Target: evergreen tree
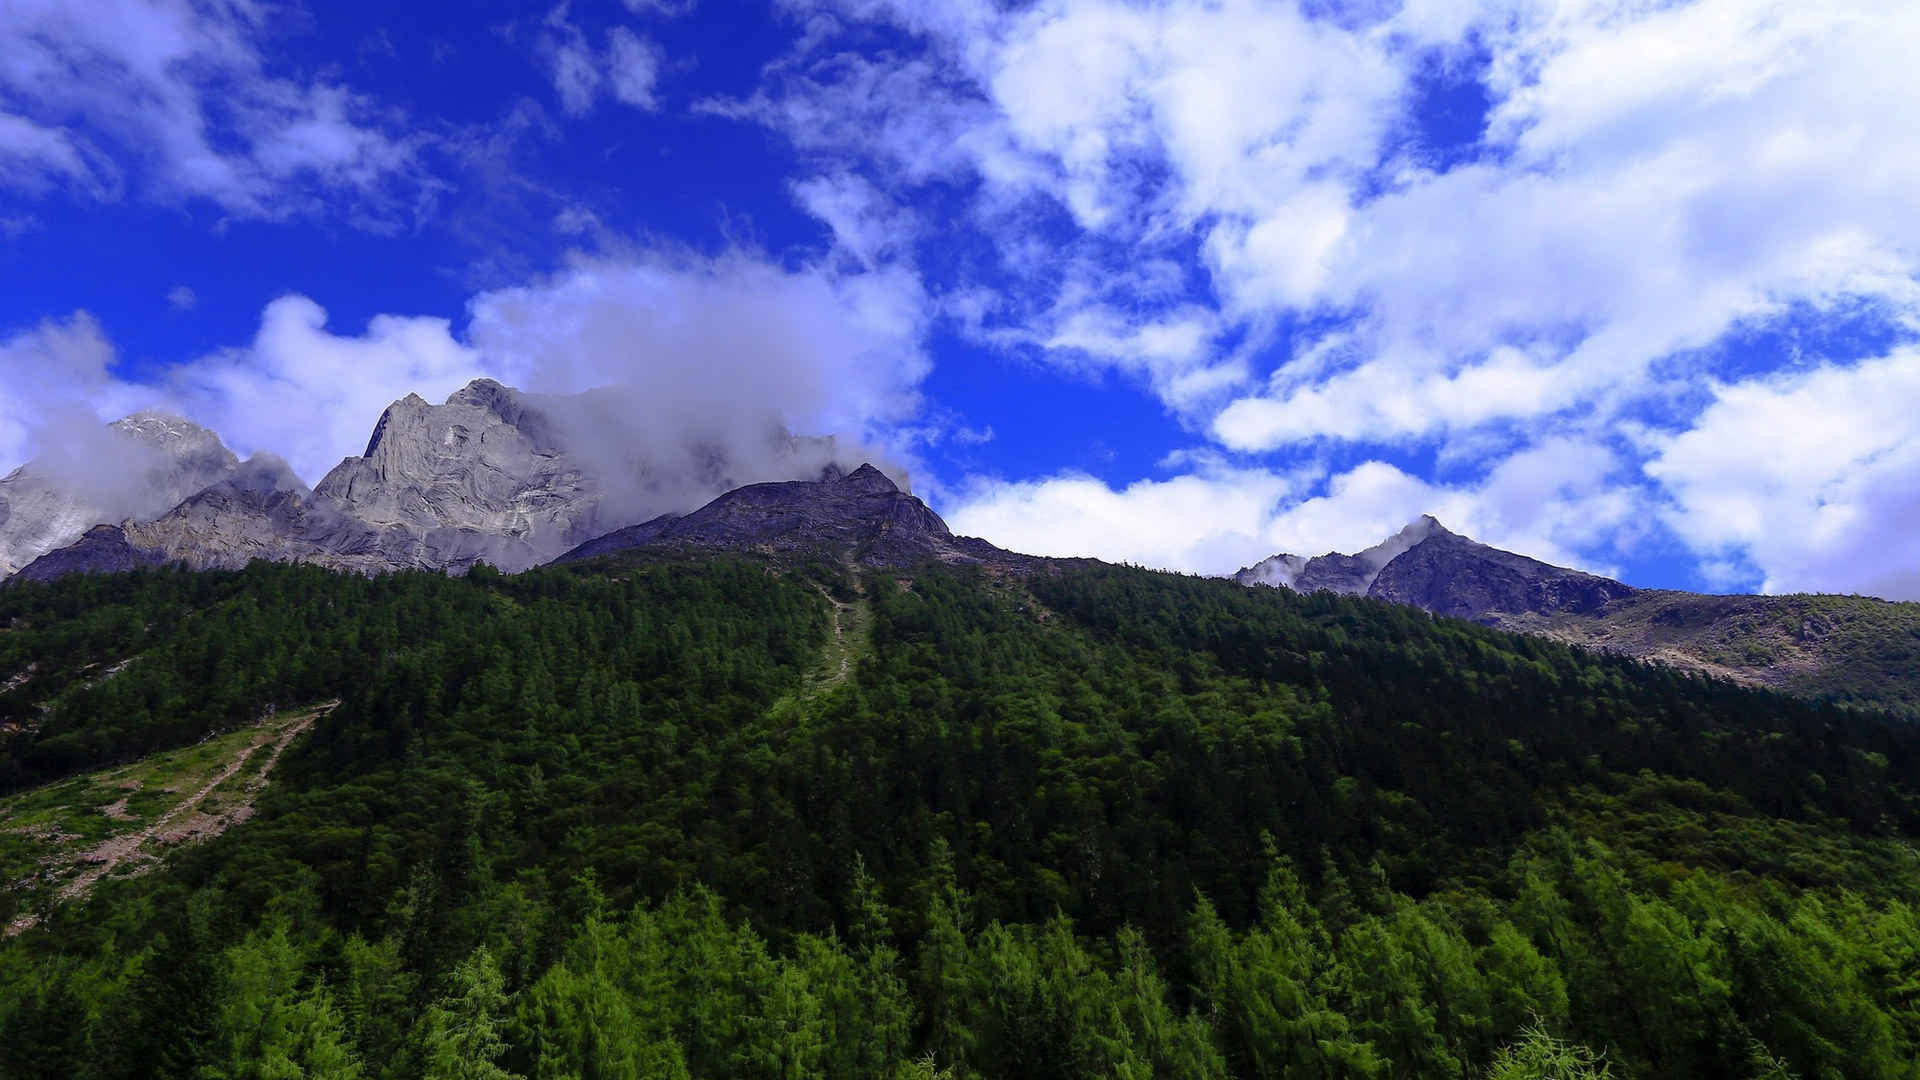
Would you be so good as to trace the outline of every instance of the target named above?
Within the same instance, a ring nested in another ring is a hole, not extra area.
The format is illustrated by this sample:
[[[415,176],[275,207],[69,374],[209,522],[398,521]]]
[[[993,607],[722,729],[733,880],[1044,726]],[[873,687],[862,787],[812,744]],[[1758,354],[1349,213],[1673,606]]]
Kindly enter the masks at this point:
[[[496,1064],[507,1047],[502,1031],[509,1000],[500,971],[485,945],[478,947],[450,973],[444,994],[426,1011],[420,1034],[425,1080],[517,1080],[516,1076]]]

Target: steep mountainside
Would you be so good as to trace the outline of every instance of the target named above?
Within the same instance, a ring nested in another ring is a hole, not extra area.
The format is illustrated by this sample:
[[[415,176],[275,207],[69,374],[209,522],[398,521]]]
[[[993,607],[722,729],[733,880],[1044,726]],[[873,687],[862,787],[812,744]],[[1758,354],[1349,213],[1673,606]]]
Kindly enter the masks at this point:
[[[1280,554],[1234,574],[1237,583],[1369,596],[1451,616],[1695,670],[1755,685],[1920,713],[1920,604],[1835,596],[1724,596],[1636,588],[1611,579],[1560,567],[1477,543],[1444,529],[1431,517],[1422,517],[1386,543],[1355,556],[1331,554],[1309,559]]]
[[[196,569],[237,568],[254,559],[303,562],[362,572],[420,569],[463,571],[480,561],[514,573],[548,561],[644,512],[651,518],[663,504],[681,513],[746,480],[815,475],[841,453],[831,438],[800,438],[775,430],[737,461],[717,446],[673,447],[661,461],[634,460],[597,443],[619,435],[613,401],[594,394],[552,398],[525,394],[489,380],[477,380],[436,406],[412,394],[384,410],[362,455],[345,459],[311,491],[277,458],[264,454],[237,468],[228,454],[225,470],[183,490],[156,487],[170,501],[154,515],[46,555],[20,572],[22,580],[45,580],[61,574],[177,562]],[[83,508],[67,518],[93,523]],[[85,525],[76,525],[64,542],[73,543]]]
[[[427,568],[464,567],[481,558],[506,570],[520,570],[549,559],[594,534],[601,488],[567,452],[548,417],[519,393],[490,380],[478,380],[435,407],[413,394],[389,407],[380,419],[363,456],[345,459],[320,482],[314,493],[349,517],[397,540],[381,557],[394,565]]]
[[[670,553],[720,549],[783,556],[814,557],[872,567],[907,567],[927,562],[1023,565],[1040,561],[1001,550],[979,539],[954,536],[943,520],[916,497],[901,490],[872,464],[864,464],[849,474],[832,467],[818,480],[755,484],[727,492],[691,514],[657,518],[590,541],[560,557],[559,562],[571,562],[624,552]]]
[[[0,1070],[9,1080],[283,1076],[415,1080],[453,1076],[698,1078],[1536,1080],[1912,1079],[1920,1053],[1920,724],[1765,692],[1378,602],[1083,563],[1019,577],[935,561],[901,569],[731,557],[574,564],[522,573],[356,575],[264,562],[230,574],[156,570],[0,590],[0,926]],[[692,536],[763,537],[774,498],[763,492],[709,515]],[[892,501],[896,533],[938,537],[932,523],[864,477],[828,498]]]
[[[92,525],[151,519],[178,504],[182,499],[233,474],[239,462],[214,433],[180,418],[146,411],[109,424],[98,440],[88,439],[85,448],[58,447],[0,479],[0,580],[46,553],[76,542]]]

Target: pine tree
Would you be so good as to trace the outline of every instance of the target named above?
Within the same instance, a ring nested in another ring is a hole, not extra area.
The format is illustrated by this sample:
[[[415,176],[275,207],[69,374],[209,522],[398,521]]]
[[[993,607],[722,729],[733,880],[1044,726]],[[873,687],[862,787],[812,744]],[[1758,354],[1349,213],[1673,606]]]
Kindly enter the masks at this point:
[[[426,1080],[519,1080],[496,1063],[507,1047],[501,1031],[509,1000],[501,973],[488,950],[482,944],[452,971],[445,994],[428,1009],[421,1029]]]

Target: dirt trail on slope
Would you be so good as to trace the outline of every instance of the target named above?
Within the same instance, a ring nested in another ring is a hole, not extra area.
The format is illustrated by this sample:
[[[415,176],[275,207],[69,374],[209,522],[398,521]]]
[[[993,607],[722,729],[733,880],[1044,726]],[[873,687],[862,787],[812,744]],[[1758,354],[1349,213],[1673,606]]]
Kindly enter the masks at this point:
[[[279,729],[265,728],[206,783],[143,829],[107,839],[74,860],[88,868],[59,889],[56,897],[64,903],[80,898],[97,882],[130,860],[157,861],[157,856],[143,849],[157,839],[165,845],[208,839],[251,817],[252,803],[265,784],[280,755],[292,741],[340,703],[336,700],[314,707]],[[270,744],[267,759],[257,774],[246,786],[237,802],[216,815],[198,814],[199,806],[218,788],[241,771],[257,750]],[[14,920],[6,929],[7,937],[22,932],[39,922],[36,916],[27,915]],[[168,831],[178,821],[192,827]]]
[[[840,601],[822,586],[818,590],[831,606],[830,638],[826,646],[822,669],[809,677],[810,694],[844,682],[850,677],[854,663],[865,648],[870,613],[861,599],[850,602]]]

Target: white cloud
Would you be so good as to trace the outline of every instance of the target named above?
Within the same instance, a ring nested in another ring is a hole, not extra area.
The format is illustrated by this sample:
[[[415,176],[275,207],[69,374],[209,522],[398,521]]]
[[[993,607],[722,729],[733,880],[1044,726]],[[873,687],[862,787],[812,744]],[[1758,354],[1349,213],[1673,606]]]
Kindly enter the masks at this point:
[[[411,392],[437,402],[474,378],[485,376],[535,392],[566,393],[618,386],[596,441],[626,460],[672,460],[714,449],[748,469],[776,430],[843,436],[860,445],[904,444],[921,409],[918,385],[929,369],[922,347],[924,298],[914,277],[894,270],[844,275],[819,267],[786,268],[745,251],[711,259],[639,252],[579,258],[549,278],[472,297],[463,338],[442,317],[379,315],[358,332],[329,327],[325,310],[307,296],[289,295],[267,304],[252,342],[165,366],[134,382],[114,371],[114,349],[99,325],[84,313],[29,329],[0,344],[0,471],[27,459],[58,408],[83,410],[97,423],[149,406],[169,408],[213,429],[238,453],[275,452],[312,484],[344,457],[360,453],[383,408]],[[884,463],[911,466],[911,455],[897,455]]]
[[[650,110],[658,107],[654,92],[664,57],[659,46],[624,27],[616,27],[609,32],[609,77],[611,92],[617,101],[640,108]]]
[[[604,46],[596,46],[585,32],[570,19],[570,2],[562,2],[546,15],[536,49],[566,113],[577,116],[590,112],[603,93],[623,104],[650,111],[658,107],[655,91],[665,59],[661,48],[650,39],[624,26],[611,27],[606,33]]]
[[[695,426],[719,428],[722,420],[759,413],[806,433],[870,434],[883,425],[910,419],[919,408],[917,387],[929,367],[920,345],[922,300],[916,280],[898,271],[840,276],[821,269],[788,270],[756,257],[738,254],[712,260],[644,256],[583,258],[564,271],[534,284],[483,293],[471,302],[471,339],[475,348],[517,385],[535,391],[570,392],[619,382],[674,408],[676,431]]]
[[[185,311],[190,310],[197,305],[197,296],[193,289],[185,285],[179,285],[168,291],[167,300],[170,306],[178,311]]]
[[[1686,432],[1662,438],[1647,469],[1673,496],[1668,520],[1682,537],[1710,558],[1756,568],[1766,591],[1856,591],[1898,599],[1920,599],[1920,432],[1914,423],[1914,405],[1920,401],[1920,349],[1908,348],[1851,367],[1825,366],[1806,373],[1757,378],[1717,387],[1713,402]]]
[[[1579,402],[1582,386],[1566,372],[1509,347],[1497,347],[1483,360],[1453,371],[1412,375],[1388,358],[1374,359],[1355,369],[1293,387],[1271,396],[1245,397],[1231,403],[1215,417],[1211,430],[1224,445],[1241,450],[1265,450],[1320,437],[1362,441],[1393,441],[1446,428],[1470,428],[1494,419],[1515,416],[1535,416]],[[1277,377],[1282,386],[1293,381]]]
[[[1385,378],[1457,390],[1481,404],[1473,417],[1448,413],[1446,395],[1364,431],[1419,438],[1439,427],[1555,411],[1570,402],[1639,392],[1650,360],[1712,340],[1735,320],[1793,297],[1892,291],[1910,301],[1920,235],[1900,196],[1920,180],[1920,153],[1905,136],[1904,102],[1920,96],[1920,75],[1906,59],[1920,40],[1920,17],[1867,1],[1806,6],[1765,0],[1707,0],[1685,5],[1516,4],[1410,5],[1393,18],[1339,23],[1273,4],[1191,2],[1144,7],[1100,0],[1059,0],[994,14],[977,5],[845,4],[854,19],[883,15],[931,38],[929,53],[888,64],[823,52],[776,69],[775,94],[747,111],[781,127],[803,148],[866,154],[905,187],[968,173],[985,182],[975,224],[1019,252],[1017,203],[1039,195],[1066,209],[1083,234],[1112,245],[1045,245],[1037,280],[1013,257],[1014,290],[1057,290],[1124,272],[1145,255],[1196,244],[1219,297],[1221,326],[1319,306],[1361,309],[1361,337]],[[1440,173],[1385,157],[1428,44],[1462,48],[1469,32],[1490,51],[1491,129],[1505,160]],[[1305,410],[1269,438],[1352,437],[1342,409]],[[1125,335],[1080,336],[1094,358],[1137,371],[1141,349]],[[1521,371],[1488,362],[1497,349],[1554,341],[1554,355]],[[1153,325],[1156,297],[1137,295],[1119,306],[1134,324]],[[1149,375],[1177,410],[1191,405],[1156,368]],[[1001,340],[1046,340],[1053,322]]]
[[[1441,458],[1479,477],[1466,491],[1485,514],[1496,483],[1571,445],[1608,446],[1610,487],[1568,501],[1580,511],[1550,526],[1489,523],[1540,550],[1608,559],[1607,538],[1578,539],[1577,519],[1608,520],[1614,541],[1636,531],[1616,515],[1649,495],[1633,449],[1613,440],[1652,402],[1677,430],[1713,386],[1718,343],[1735,328],[1789,313],[1816,322],[1863,299],[1913,326],[1920,318],[1920,220],[1909,211],[1920,163],[1907,112],[1920,95],[1920,7],[1875,1],[1703,0],[1677,4],[1574,0],[1459,0],[1360,6],[1335,15],[1242,0],[1047,0],[1027,5],[829,0],[792,5],[810,17],[802,46],[772,68],[757,98],[717,108],[775,126],[819,169],[860,168],[883,198],[947,216],[940,235],[966,227],[1000,261],[930,285],[972,336],[1080,371],[1119,370],[1139,379],[1189,426],[1247,453],[1344,444],[1346,457],[1441,443]],[[1422,80],[1433,64],[1471,64],[1491,103],[1485,139],[1466,160],[1443,168],[1407,144]],[[1727,524],[1721,533],[1694,523],[1681,533],[1715,561],[1749,557],[1776,581],[1880,582],[1891,553],[1798,578],[1757,533]],[[1771,503],[1775,534],[1821,534],[1825,511],[1804,500]],[[893,23],[926,46],[861,56],[848,47],[871,22]],[[1862,490],[1846,505],[1901,520],[1894,498]],[[1175,281],[1140,269],[1164,261],[1183,269]],[[1402,500],[1446,498],[1456,488],[1429,487]]]
[[[110,371],[117,355],[96,321],[83,311],[65,320],[49,319],[0,341],[0,476],[32,456],[43,433],[69,424],[77,417],[103,423],[130,413],[145,405],[139,392],[120,383]]]
[[[30,194],[57,183],[93,198],[114,199],[126,193],[172,204],[205,198],[236,218],[281,218],[339,204],[371,223],[394,217],[410,204],[396,190],[417,185],[417,138],[396,134],[393,120],[365,98],[331,81],[268,75],[262,51],[271,13],[250,0],[208,5],[176,0],[108,0],[82,5],[53,0],[18,0],[0,9],[0,184]],[[132,163],[130,176],[117,163]]]
[[[108,162],[88,162],[73,138],[66,132],[39,124],[23,116],[0,112],[0,185],[34,195],[58,183],[72,181],[98,195],[115,184],[116,176]]]
[[[1434,483],[1383,461],[1368,461],[1329,476],[1309,467],[1285,472],[1225,464],[1206,454],[1177,455],[1165,464],[1188,467],[1186,474],[1114,487],[1096,478],[1074,473],[1016,483],[976,479],[943,511],[957,532],[979,535],[1005,547],[1038,554],[1093,557],[1219,575],[1281,552],[1311,557],[1331,551],[1351,553],[1374,545],[1427,512],[1457,533],[1548,561],[1602,573],[1614,572],[1612,563],[1583,553],[1613,550],[1637,540],[1645,508],[1639,497],[1623,492],[1612,476],[1622,465],[1614,451],[1591,443],[1557,438],[1510,458],[1479,479],[1459,484]]]
[[[1008,549],[1041,555],[1088,556],[1178,570],[1219,574],[1271,554],[1263,535],[1277,503],[1296,483],[1285,475],[1259,470],[1228,470],[1156,480],[1142,480],[1117,490],[1094,477],[1070,473],[1037,480],[1017,482],[976,481],[941,511],[957,534],[980,536]]]
[[[910,211],[892,204],[870,183],[858,175],[845,173],[812,177],[792,185],[793,198],[808,213],[829,227],[839,249],[867,268],[899,259],[915,240],[919,225]]]

